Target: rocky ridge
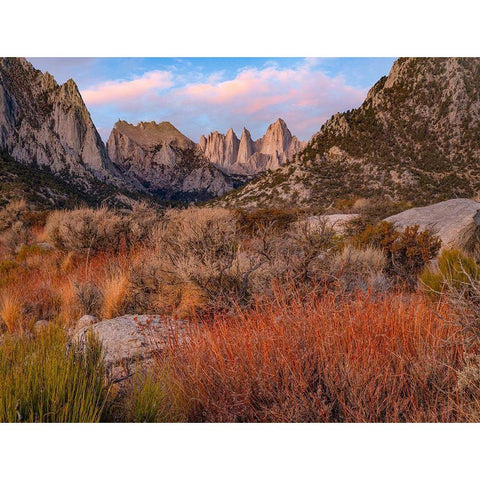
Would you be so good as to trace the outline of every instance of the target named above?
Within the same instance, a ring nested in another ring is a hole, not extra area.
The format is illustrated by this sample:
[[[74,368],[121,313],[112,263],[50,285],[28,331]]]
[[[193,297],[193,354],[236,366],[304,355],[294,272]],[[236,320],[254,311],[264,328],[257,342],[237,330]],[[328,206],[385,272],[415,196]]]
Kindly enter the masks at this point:
[[[233,189],[233,184],[230,178],[208,161],[195,143],[181,133],[170,122],[141,122],[135,126],[124,121],[119,120],[114,126],[107,142],[107,150],[112,161],[125,177],[139,183],[149,192],[173,200],[203,200],[224,194]]]
[[[369,92],[364,102],[359,108],[335,115],[322,126],[295,160],[273,172],[269,172],[221,200],[222,205],[239,207],[317,206],[328,206],[340,201],[374,197],[397,201],[407,201],[414,205],[422,205],[455,197],[474,197],[480,190],[480,58],[401,58],[395,62],[388,76],[380,79]]]
[[[123,187],[134,186],[126,184],[108,157],[105,147],[93,123],[75,82],[71,79],[59,86],[51,74],[38,71],[24,58],[2,58],[0,62],[0,150],[6,152],[18,162],[42,168],[61,176],[63,180],[80,186],[86,191],[91,190],[92,184],[100,182]]]
[[[304,148],[307,143],[297,139],[297,137],[292,135],[283,119],[279,119],[269,126],[265,135],[256,141],[252,140],[250,132],[244,127],[239,140],[232,128],[224,135],[216,131],[206,137],[202,135],[199,145],[206,157],[214,164],[223,171],[230,174],[252,176],[267,170],[274,170],[293,159],[294,155]]]

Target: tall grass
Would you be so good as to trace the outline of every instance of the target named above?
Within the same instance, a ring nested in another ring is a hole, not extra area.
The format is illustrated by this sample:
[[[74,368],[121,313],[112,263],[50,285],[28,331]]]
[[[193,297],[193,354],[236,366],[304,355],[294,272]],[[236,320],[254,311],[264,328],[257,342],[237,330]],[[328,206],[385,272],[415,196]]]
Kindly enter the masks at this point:
[[[96,422],[100,421],[107,397],[108,388],[105,382],[105,375],[101,347],[96,338],[90,337],[84,346],[73,344],[69,345],[65,331],[54,325],[44,329],[35,337],[19,336],[7,336],[0,346],[0,422]]]
[[[227,422],[443,422],[476,420],[477,410],[473,397],[460,394],[457,383],[459,373],[465,366],[464,348],[458,337],[459,331],[452,323],[441,319],[448,316],[447,305],[427,302],[423,296],[392,294],[380,297],[359,294],[348,300],[331,294],[305,302],[298,296],[288,301],[282,292],[272,304],[259,306],[250,311],[227,317],[217,316],[210,325],[199,325],[191,332],[189,341],[170,347],[167,358],[158,362],[169,362],[171,384],[181,393],[188,421]]]

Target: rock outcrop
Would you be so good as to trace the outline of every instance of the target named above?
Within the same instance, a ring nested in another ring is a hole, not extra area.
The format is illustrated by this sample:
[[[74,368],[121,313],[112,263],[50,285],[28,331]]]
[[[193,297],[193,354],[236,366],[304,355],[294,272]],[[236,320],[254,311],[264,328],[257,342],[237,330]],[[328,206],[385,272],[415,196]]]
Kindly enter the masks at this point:
[[[265,135],[256,141],[252,140],[250,132],[244,127],[240,141],[231,128],[225,136],[215,131],[207,137],[202,136],[199,145],[207,158],[225,173],[250,176],[269,170],[275,170],[288,161],[307,144],[298,140],[289,130],[283,119],[279,119],[269,126]]]
[[[429,230],[438,235],[442,242],[442,248],[460,248],[478,256],[480,253],[480,203],[469,199],[454,199],[423,207],[413,208],[387,218],[384,220],[392,223],[398,228],[402,229],[408,226],[418,225],[423,230]]]
[[[154,315],[150,316],[144,315],[127,315],[124,316],[89,324],[78,330],[73,337],[74,341],[84,342],[90,331],[99,339],[102,344],[107,374],[110,380],[118,382],[132,374],[136,368],[151,365],[154,355],[162,350],[168,342],[175,341],[182,342],[186,338],[188,322]]]
[[[83,190],[90,191],[93,183],[100,181],[119,186],[128,186],[108,157],[105,147],[93,123],[74,80],[69,80],[62,85],[58,85],[53,76],[35,69],[29,62],[22,58],[2,58],[0,62],[0,150],[7,152],[15,161],[28,165],[46,168],[51,172],[62,177],[64,181],[81,186]]]
[[[142,122],[134,126],[124,121],[119,120],[114,126],[107,143],[108,153],[113,162],[117,166],[124,176],[138,182],[150,192],[172,200],[201,200],[224,194],[233,188],[230,178],[208,161],[195,143],[180,132],[170,122],[163,122],[158,124],[154,122]]]

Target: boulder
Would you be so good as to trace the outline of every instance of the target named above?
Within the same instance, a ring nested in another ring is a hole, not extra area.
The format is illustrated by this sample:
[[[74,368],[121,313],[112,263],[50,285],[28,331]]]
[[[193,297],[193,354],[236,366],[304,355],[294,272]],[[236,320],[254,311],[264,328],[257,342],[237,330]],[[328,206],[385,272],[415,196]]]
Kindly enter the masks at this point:
[[[384,220],[392,223],[398,228],[402,229],[408,226],[418,225],[421,230],[429,230],[438,235],[442,243],[442,248],[460,248],[476,256],[480,255],[480,203],[469,199],[452,199],[428,206],[413,208],[387,218]]]
[[[185,337],[187,322],[182,320],[174,320],[170,318],[156,315],[125,315],[86,326],[77,332],[73,338],[74,341],[84,342],[89,332],[93,332],[102,343],[108,380],[119,382],[131,376],[137,367],[147,367],[153,363],[153,356],[164,348],[171,341],[183,341]]]
[[[77,331],[89,326],[90,326],[98,322],[98,318],[92,315],[83,315],[77,322],[75,326],[75,330]]]

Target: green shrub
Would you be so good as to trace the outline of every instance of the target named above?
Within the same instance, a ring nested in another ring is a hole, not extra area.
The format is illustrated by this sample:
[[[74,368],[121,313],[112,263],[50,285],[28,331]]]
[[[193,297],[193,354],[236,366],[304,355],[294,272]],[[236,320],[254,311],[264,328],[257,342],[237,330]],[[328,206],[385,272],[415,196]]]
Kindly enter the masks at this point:
[[[43,328],[35,337],[22,337],[6,336],[0,347],[0,422],[98,422],[101,418],[108,394],[108,388],[105,382],[105,373],[100,343],[92,336],[87,339],[85,345],[69,344],[65,331],[54,325]]]
[[[168,381],[168,375],[162,366],[159,372],[154,373],[151,371],[137,371],[133,378],[132,384],[129,389],[125,400],[125,412],[122,420],[138,423],[167,422],[172,422],[184,420],[181,415],[177,403],[177,397]]]
[[[480,280],[480,268],[473,258],[456,249],[450,250],[443,250],[438,260],[438,265],[426,267],[420,277],[421,282],[426,292],[436,295],[446,290],[458,290],[462,289],[468,291],[472,282]]]

